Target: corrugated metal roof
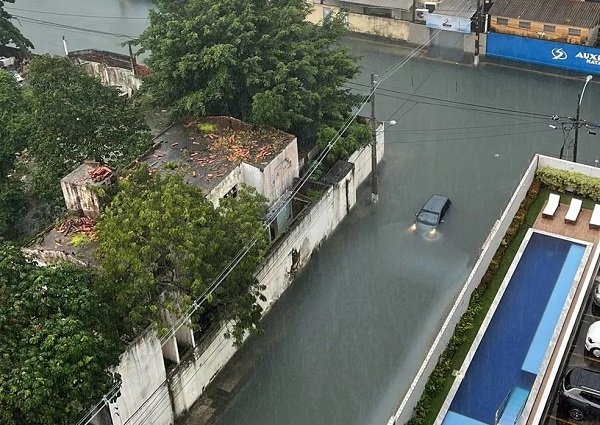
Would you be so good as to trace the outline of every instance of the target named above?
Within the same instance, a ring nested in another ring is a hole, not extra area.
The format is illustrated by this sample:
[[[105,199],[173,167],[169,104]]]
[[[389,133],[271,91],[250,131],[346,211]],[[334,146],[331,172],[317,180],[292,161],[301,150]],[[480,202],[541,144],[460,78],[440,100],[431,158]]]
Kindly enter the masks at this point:
[[[409,10],[413,4],[413,0],[343,0],[342,3],[346,3],[365,6],[366,7],[371,7],[388,9],[392,9]]]
[[[464,18],[469,18],[473,17],[476,12],[477,8],[477,0],[442,0],[436,7],[433,13],[440,15],[463,17]],[[483,0],[481,3],[483,4]]]
[[[490,10],[488,14],[495,16],[511,18],[555,24],[567,25],[575,27],[590,28],[597,26],[600,21],[600,4],[585,1],[573,0],[496,0]]]

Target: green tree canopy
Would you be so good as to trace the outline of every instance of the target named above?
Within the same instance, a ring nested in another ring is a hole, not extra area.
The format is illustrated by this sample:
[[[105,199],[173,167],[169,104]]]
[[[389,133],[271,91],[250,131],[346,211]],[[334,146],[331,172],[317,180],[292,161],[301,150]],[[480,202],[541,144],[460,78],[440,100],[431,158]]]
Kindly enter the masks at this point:
[[[14,235],[14,225],[24,206],[24,199],[21,183],[13,177],[13,169],[15,165],[16,155],[26,146],[27,138],[27,131],[26,124],[27,111],[22,91],[10,73],[0,70],[0,194],[0,237],[8,237]]]
[[[115,377],[107,372],[107,368],[116,365],[123,346],[119,341],[117,329],[119,320],[110,306],[98,293],[99,277],[90,271],[66,265],[53,268],[37,266],[24,258],[18,249],[10,245],[1,245],[0,250],[0,368],[0,420],[1,424],[40,425],[73,424],[115,384]]]
[[[156,103],[173,106],[180,114],[203,115],[230,115],[246,121],[272,126],[295,134],[302,140],[314,141],[318,128],[323,124],[336,125],[346,116],[357,99],[342,85],[358,71],[357,61],[336,43],[345,30],[341,15],[326,20],[323,26],[316,26],[304,20],[310,8],[304,0],[288,0],[275,2],[267,0],[184,0],[180,1],[158,0],[156,9],[150,11],[150,24],[139,40],[143,48],[150,50],[149,66],[153,71],[144,84]]]
[[[5,46],[13,43],[15,46],[23,51],[27,51],[29,48],[33,48],[31,41],[24,37],[17,27],[11,22],[13,18],[5,9],[6,3],[15,3],[15,0],[0,0],[0,46]]]
[[[162,293],[176,294],[180,309],[188,307],[192,299],[199,297],[215,277],[246,243],[256,238],[257,242],[222,286],[214,294],[212,306],[204,312],[237,321],[239,329],[255,329],[261,311],[256,301],[259,288],[253,274],[262,258],[267,241],[261,222],[265,212],[265,199],[248,188],[241,189],[236,199],[224,199],[216,210],[198,187],[187,184],[180,175],[149,175],[147,167],[139,166],[121,182],[120,190],[101,216],[96,227],[99,240],[97,255],[110,280],[114,282],[117,302],[121,310],[128,313],[130,327],[145,325],[148,317],[157,318],[161,305],[176,314],[178,308],[172,305],[174,298],[168,296],[166,302],[158,302]]]
[[[32,60],[27,73],[27,100],[31,109],[30,120],[31,136],[29,146],[30,153],[36,164],[37,169],[34,187],[38,193],[60,196],[59,180],[85,160],[95,160],[116,167],[121,167],[129,163],[149,146],[150,140],[145,123],[139,110],[128,99],[121,97],[119,91],[115,88],[103,86],[99,80],[88,75],[77,65],[68,58],[41,56]]]

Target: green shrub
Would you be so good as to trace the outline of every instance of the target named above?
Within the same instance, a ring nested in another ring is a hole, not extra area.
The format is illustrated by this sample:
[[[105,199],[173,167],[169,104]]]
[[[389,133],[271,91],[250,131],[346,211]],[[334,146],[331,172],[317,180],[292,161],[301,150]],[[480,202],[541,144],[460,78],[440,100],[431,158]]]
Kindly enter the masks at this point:
[[[536,174],[539,180],[553,191],[557,191],[562,193],[570,191],[591,199],[594,201],[600,201],[600,178],[596,178],[579,173],[547,167],[543,167],[538,169]]]
[[[210,123],[201,123],[199,124],[198,125],[198,130],[203,133],[213,133],[217,128],[218,127],[214,124]]]
[[[87,245],[91,242],[91,238],[88,236],[84,234],[80,233],[75,233],[72,237],[70,241],[70,244],[75,247],[80,248],[78,247],[83,247]]]

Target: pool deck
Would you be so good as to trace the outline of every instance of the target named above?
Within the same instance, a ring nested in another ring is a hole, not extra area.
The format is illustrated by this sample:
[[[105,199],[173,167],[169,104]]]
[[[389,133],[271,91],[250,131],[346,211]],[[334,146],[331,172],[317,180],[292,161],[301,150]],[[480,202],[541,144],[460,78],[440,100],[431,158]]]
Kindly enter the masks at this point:
[[[582,209],[577,220],[574,224],[565,223],[564,218],[569,206],[561,203],[553,218],[543,218],[540,213],[533,227],[535,229],[591,243],[597,245],[600,240],[600,229],[589,229],[589,222],[592,214],[592,210]],[[546,373],[537,392],[536,400],[533,405],[532,412],[543,408],[547,401],[543,398],[544,390],[548,385],[552,385],[550,374]],[[549,371],[557,361],[559,354],[555,347],[560,347],[560,341],[570,337],[567,330],[564,326],[561,331],[548,365]],[[572,304],[563,323],[566,323],[571,320],[572,316],[578,313]],[[575,293],[573,299],[577,299],[585,286],[580,280]],[[582,275],[582,280],[587,274],[589,270],[591,256],[589,256]],[[526,425],[534,425],[534,415],[529,415]]]

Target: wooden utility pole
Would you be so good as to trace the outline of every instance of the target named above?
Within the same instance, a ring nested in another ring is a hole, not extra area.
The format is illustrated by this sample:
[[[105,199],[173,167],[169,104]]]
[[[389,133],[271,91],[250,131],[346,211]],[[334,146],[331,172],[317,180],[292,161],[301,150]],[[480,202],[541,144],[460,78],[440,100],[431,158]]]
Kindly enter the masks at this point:
[[[370,122],[372,129],[372,140],[371,144],[372,162],[372,173],[371,177],[372,189],[372,194],[371,198],[373,204],[378,202],[378,187],[377,164],[377,125],[375,117],[375,91],[376,87],[375,83],[376,79],[376,75],[371,73],[371,94],[370,98],[371,110]]]

